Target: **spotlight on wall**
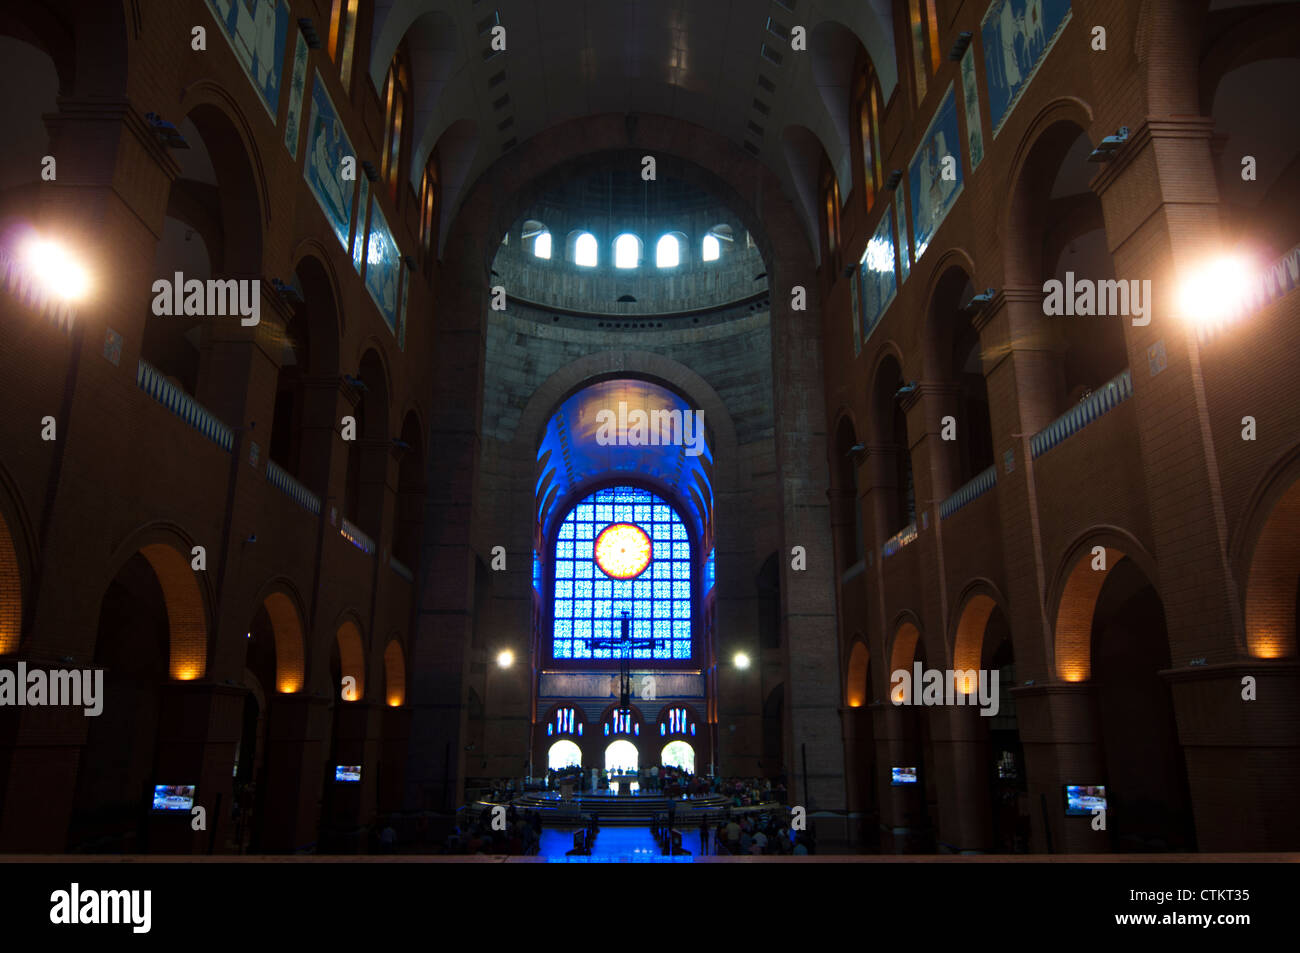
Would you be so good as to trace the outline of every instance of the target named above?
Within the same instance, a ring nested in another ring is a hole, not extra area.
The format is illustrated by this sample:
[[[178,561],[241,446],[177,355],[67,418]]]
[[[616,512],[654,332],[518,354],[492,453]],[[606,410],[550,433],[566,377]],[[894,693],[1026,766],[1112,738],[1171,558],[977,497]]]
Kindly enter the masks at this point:
[[[309,48],[314,50],[323,48],[320,39],[312,20],[308,17],[301,17],[298,20],[300,30]]]
[[[960,32],[948,54],[948,59],[954,61],[959,61],[962,57],[971,43],[973,34],[970,32]]]
[[[514,653],[508,649],[504,649],[498,653],[496,661],[499,668],[505,669],[511,667],[514,661]]]
[[[917,389],[917,381],[911,381],[897,389],[894,397],[897,398],[913,392]]]
[[[1089,155],[1087,161],[1092,162],[1110,162],[1118,150],[1129,138],[1129,130],[1128,126],[1122,126],[1115,135],[1104,137],[1099,144]]]
[[[894,191],[901,181],[903,174],[902,170],[898,169],[894,169],[890,173],[885,185],[886,190]]]
[[[856,453],[860,453],[866,449],[865,444],[855,444],[846,452],[845,456],[851,456]]]
[[[291,285],[278,278],[272,278],[272,285],[274,290],[286,301],[292,304],[300,304],[305,300],[299,291]]]
[[[368,392],[368,388],[365,384],[359,377],[355,377],[351,375],[345,374],[343,376],[346,383],[352,387],[363,392]]]
[[[170,148],[185,149],[191,148],[176,126],[165,120],[158,114],[149,111],[145,117],[151,128],[158,137],[162,144]]]
[[[750,668],[750,659],[748,655],[742,652],[737,652],[734,657],[733,661],[736,668],[744,670]]]
[[[77,300],[84,297],[89,287],[89,276],[86,270],[65,246],[58,242],[34,237],[24,243],[21,254],[27,269],[37,280],[48,294],[68,300]]]
[[[363,171],[367,178],[372,182],[378,181],[379,177],[379,172],[376,166],[368,160],[363,160],[362,165]]]
[[[1240,315],[1250,300],[1252,279],[1250,266],[1244,258],[1236,255],[1222,255],[1203,262],[1188,271],[1181,280],[1178,293],[1178,306],[1183,319],[1207,329],[1220,325]]]

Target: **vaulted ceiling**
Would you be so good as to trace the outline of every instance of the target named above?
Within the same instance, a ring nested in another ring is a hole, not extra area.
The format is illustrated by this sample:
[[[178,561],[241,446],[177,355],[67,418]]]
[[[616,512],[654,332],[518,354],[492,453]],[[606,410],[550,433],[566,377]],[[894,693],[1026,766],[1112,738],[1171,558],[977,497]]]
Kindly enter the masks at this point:
[[[476,177],[510,150],[550,126],[586,115],[613,113],[663,114],[719,132],[756,156],[776,174],[815,235],[817,173],[823,150],[838,174],[842,199],[850,189],[848,104],[854,59],[861,47],[872,59],[887,101],[897,81],[889,0],[377,0],[371,52],[371,80],[381,90],[388,66],[404,37],[410,54],[414,104],[412,180],[416,187],[431,149],[439,145],[444,191],[443,232]],[[788,37],[795,25],[807,30],[808,51],[792,51]],[[492,28],[505,27],[506,51],[492,53]]]

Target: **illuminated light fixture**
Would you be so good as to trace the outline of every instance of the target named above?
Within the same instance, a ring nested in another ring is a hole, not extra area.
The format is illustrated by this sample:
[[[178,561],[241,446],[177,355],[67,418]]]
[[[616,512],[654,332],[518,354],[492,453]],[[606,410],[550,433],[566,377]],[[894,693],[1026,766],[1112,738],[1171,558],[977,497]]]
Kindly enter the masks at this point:
[[[641,528],[631,523],[616,523],[608,526],[597,535],[594,547],[594,557],[597,564],[606,575],[617,580],[628,580],[636,578],[649,566],[653,553],[651,540]]]
[[[1123,126],[1113,135],[1104,137],[1099,144],[1088,156],[1087,162],[1109,162],[1118,150],[1129,139],[1129,130],[1128,126]]]
[[[917,382],[911,381],[899,388],[894,395],[897,398],[913,392],[917,389]]]
[[[894,191],[901,181],[903,174],[902,170],[895,169],[890,172],[885,184],[885,188],[890,191]]]
[[[505,669],[511,667],[514,661],[514,652],[508,649],[503,649],[498,654],[496,659],[498,667]]]
[[[162,144],[170,148],[186,149],[190,148],[187,141],[174,124],[165,120],[158,114],[150,112],[144,117]]]
[[[750,668],[750,658],[746,653],[738,652],[735,655],[733,660],[735,667],[742,670]]]
[[[866,449],[866,445],[858,443],[850,447],[844,456],[850,456],[856,453],[860,453]]]
[[[300,292],[291,285],[278,278],[272,278],[272,288],[284,299],[293,304],[298,304],[303,303],[304,299]]]
[[[959,34],[948,54],[948,59],[952,61],[959,61],[962,57],[971,43],[973,35],[971,32],[965,31]]]
[[[47,239],[33,238],[22,247],[22,256],[27,268],[49,295],[69,301],[79,300],[85,297],[90,285],[89,276],[86,270],[62,244]]]
[[[322,48],[321,40],[310,17],[301,17],[298,20],[300,30],[309,48],[314,50]]]
[[[345,382],[351,386],[363,392],[368,392],[368,388],[360,378],[345,374],[344,377]]]
[[[1244,258],[1234,255],[1224,255],[1202,263],[1197,267],[1188,270],[1180,284],[1178,295],[1178,304],[1182,318],[1203,332],[1212,330],[1240,316],[1251,301],[1253,278],[1250,267]]]
[[[959,309],[966,313],[971,314],[977,313],[991,302],[996,292],[993,288],[987,288],[985,291],[975,295]]]

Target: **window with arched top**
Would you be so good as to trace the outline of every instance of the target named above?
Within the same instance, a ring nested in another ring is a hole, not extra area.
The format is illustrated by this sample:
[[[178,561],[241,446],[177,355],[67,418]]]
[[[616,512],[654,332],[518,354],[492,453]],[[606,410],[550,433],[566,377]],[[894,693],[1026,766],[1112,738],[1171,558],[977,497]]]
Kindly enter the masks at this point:
[[[616,238],[614,244],[614,264],[617,269],[632,269],[639,266],[641,257],[641,243],[638,237],[630,233],[623,233]]]
[[[598,263],[598,244],[595,237],[589,232],[583,232],[576,237],[573,248],[573,262],[580,267],[595,267]]]
[[[823,177],[822,188],[824,215],[824,226],[828,253],[833,257],[837,256],[839,248],[839,239],[840,223],[839,219],[840,203],[838,183],[833,173],[828,171]]]
[[[399,52],[389,70],[384,85],[385,139],[381,162],[381,177],[388,187],[391,196],[396,202],[401,161],[402,136],[407,110],[407,101],[410,84],[404,56]]]
[[[421,180],[420,210],[420,242],[425,264],[426,276],[429,272],[431,262],[436,256],[436,243],[435,239],[440,211],[440,187],[437,151],[430,155]]]
[[[357,26],[359,0],[333,0],[330,23],[329,46],[330,57],[339,66],[341,82],[344,88],[349,89],[354,56]]]
[[[662,235],[656,246],[656,267],[661,268],[667,268],[676,267],[681,264],[681,244],[677,236],[671,233]]]
[[[708,234],[704,236],[702,243],[702,260],[706,262],[716,261],[720,258],[721,248],[721,244],[718,238],[712,234]]]
[[[521,231],[521,240],[525,249],[531,252],[534,257],[545,260],[551,259],[553,246],[551,233],[542,222],[532,219],[525,221]]]
[[[926,95],[928,78],[937,72],[941,63],[941,53],[939,45],[938,19],[935,0],[909,0],[909,21],[916,96],[916,102],[921,102]]]
[[[867,209],[871,209],[883,186],[882,149],[880,134],[880,100],[879,83],[873,67],[868,63],[857,83],[855,99],[862,158],[861,175],[865,190]]]

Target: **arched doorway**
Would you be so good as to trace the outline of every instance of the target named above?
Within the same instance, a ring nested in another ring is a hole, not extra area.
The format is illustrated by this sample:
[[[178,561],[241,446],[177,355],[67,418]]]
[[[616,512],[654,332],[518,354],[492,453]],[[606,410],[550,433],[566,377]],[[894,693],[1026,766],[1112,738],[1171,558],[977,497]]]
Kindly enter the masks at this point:
[[[689,743],[682,740],[674,740],[665,745],[661,753],[660,763],[663,768],[672,767],[677,768],[689,774],[695,774],[695,753],[693,748]]]
[[[605,771],[610,774],[624,774],[635,773],[639,767],[639,752],[633,743],[625,739],[617,739],[608,745],[605,752]]]
[[[561,739],[552,744],[548,750],[547,757],[547,765],[549,770],[560,771],[573,767],[582,767],[582,751],[576,743],[568,739]]]

